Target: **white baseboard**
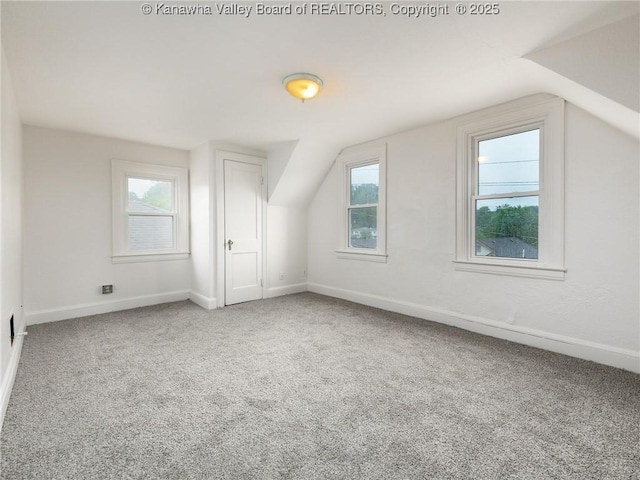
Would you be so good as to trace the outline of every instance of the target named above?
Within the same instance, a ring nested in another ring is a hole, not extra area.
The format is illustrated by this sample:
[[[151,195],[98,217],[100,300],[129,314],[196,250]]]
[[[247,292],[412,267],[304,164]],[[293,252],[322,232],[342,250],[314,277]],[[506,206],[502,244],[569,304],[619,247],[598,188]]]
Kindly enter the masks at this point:
[[[32,325],[80,317],[152,305],[187,300],[190,298],[190,292],[185,290],[149,295],[133,297],[103,302],[87,303],[58,308],[42,310],[30,312],[25,312],[26,325]]]
[[[189,299],[194,303],[203,308],[207,310],[212,310],[217,308],[217,299],[215,298],[207,297],[194,291],[189,292]]]
[[[308,290],[317,293],[419,318],[449,325],[482,334],[515,342],[627,370],[640,374],[640,352],[605,345],[524,327],[506,324],[485,318],[462,314],[455,312],[426,306],[333,287],[319,284],[309,283]]]
[[[10,398],[18,367],[22,347],[24,339],[23,335],[18,334],[14,338],[14,343],[11,348],[11,352],[8,367],[1,385],[0,386],[0,430],[2,429],[3,423]],[[23,329],[18,333],[23,333],[25,329]]]
[[[272,287],[267,290],[267,298],[271,298],[286,295],[305,292],[308,291],[307,283],[300,283],[296,284],[278,287]]]

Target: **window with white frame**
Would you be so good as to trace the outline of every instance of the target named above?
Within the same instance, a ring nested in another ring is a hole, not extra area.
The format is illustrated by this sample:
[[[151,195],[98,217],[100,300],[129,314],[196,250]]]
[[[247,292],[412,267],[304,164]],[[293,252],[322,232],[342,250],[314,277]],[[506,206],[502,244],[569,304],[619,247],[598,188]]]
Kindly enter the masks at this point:
[[[563,237],[563,200],[564,100],[552,99],[481,117],[458,126],[458,191],[456,269],[508,275],[558,279],[564,278]]]
[[[113,224],[113,262],[129,262],[186,258],[189,252],[188,213],[188,174],[185,168],[154,165],[117,160],[112,160]]]
[[[386,262],[386,144],[361,147],[357,147],[343,151],[338,158],[340,177],[340,242],[337,252],[339,257],[382,262]]]

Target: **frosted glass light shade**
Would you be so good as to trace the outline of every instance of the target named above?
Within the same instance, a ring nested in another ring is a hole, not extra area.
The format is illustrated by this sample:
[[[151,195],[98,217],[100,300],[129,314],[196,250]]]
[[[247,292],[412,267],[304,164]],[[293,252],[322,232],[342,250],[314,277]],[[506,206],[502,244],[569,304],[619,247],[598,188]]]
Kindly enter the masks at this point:
[[[287,76],[283,79],[283,83],[287,91],[293,96],[303,101],[315,97],[319,92],[323,84],[322,80],[318,77],[314,75],[306,73],[298,73]]]

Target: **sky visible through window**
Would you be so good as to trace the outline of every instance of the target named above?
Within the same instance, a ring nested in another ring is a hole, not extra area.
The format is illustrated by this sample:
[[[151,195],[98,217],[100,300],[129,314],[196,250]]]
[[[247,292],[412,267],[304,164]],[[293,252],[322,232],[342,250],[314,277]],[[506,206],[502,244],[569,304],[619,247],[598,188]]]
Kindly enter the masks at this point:
[[[136,194],[138,198],[143,198],[148,191],[155,185],[157,184],[157,181],[155,180],[136,178],[128,178],[128,191]]]
[[[148,211],[147,207],[152,206],[158,211],[169,212],[173,210],[173,185],[171,181],[134,178],[128,178],[128,188],[129,210],[139,210]]]
[[[376,163],[374,164],[357,167],[351,169],[351,185],[354,186],[366,184],[370,184],[379,185],[379,165]]]
[[[478,142],[478,195],[499,195],[522,192],[536,192],[539,188],[539,165],[540,129],[536,129],[528,131],[485,140]],[[530,206],[537,205],[538,201],[537,195],[528,197],[502,198],[483,201],[483,205],[488,207],[492,210],[506,203],[513,206]]]

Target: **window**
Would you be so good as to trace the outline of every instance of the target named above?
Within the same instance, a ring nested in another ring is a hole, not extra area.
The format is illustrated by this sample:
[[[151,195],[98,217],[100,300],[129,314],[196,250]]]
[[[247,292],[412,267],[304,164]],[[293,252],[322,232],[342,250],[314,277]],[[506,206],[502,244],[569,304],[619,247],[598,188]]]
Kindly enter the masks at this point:
[[[340,245],[337,251],[340,258],[347,258],[382,262],[386,262],[385,227],[386,215],[385,211],[386,145],[374,145],[376,146],[360,147],[346,150],[337,158],[341,176],[340,197]]]
[[[484,139],[475,141],[476,163],[473,198],[475,214],[473,218],[476,252],[476,256],[491,256],[505,258],[538,259],[539,164],[540,127],[531,130],[498,136],[492,135]]]
[[[348,167],[349,175],[349,196],[347,208],[348,222],[348,248],[363,248],[375,250],[377,246],[377,215],[379,195],[379,162]]]
[[[112,163],[113,201],[113,262],[127,262],[161,260],[186,258],[188,254],[188,201],[187,170],[183,168],[162,166],[115,160]]]
[[[553,99],[502,112],[463,124],[458,129],[458,190],[456,269],[489,273],[557,279],[564,279],[563,240],[563,121],[564,102],[560,99]]]

